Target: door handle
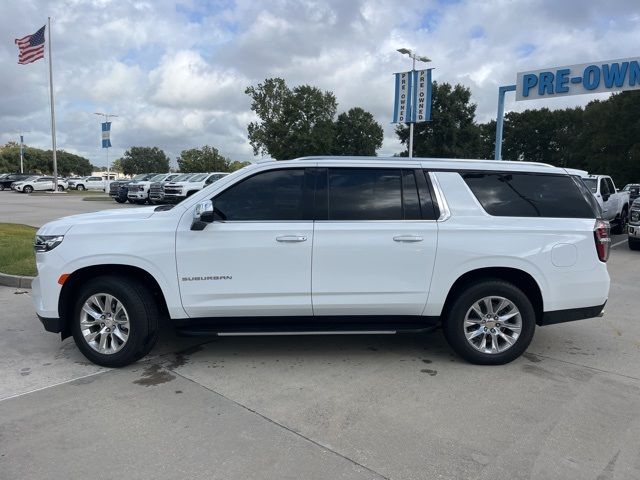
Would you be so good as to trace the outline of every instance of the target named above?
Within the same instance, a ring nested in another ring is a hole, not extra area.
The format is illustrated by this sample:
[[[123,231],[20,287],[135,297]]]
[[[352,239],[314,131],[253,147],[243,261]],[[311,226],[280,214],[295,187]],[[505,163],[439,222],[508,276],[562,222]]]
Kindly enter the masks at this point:
[[[399,236],[395,236],[394,235],[393,240],[397,242],[420,242],[424,240],[421,236],[413,235],[401,235]]]
[[[279,242],[291,243],[292,242],[303,242],[307,240],[307,236],[291,235],[286,235],[282,236],[276,237],[276,240]]]

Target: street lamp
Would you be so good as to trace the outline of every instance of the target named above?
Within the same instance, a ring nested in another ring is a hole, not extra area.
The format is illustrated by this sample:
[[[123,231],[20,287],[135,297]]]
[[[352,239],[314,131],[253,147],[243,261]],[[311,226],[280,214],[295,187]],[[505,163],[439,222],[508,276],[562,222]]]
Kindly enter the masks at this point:
[[[109,186],[110,182],[110,167],[108,151],[109,151],[108,147],[106,148],[107,166],[107,179],[106,183],[107,187]],[[104,117],[104,119],[105,123],[109,121],[109,118],[116,117],[118,117],[118,115],[99,112],[94,112],[94,114]]]
[[[412,73],[416,68],[416,61],[420,61],[426,63],[431,61],[428,57],[419,55],[410,49],[406,48],[400,48],[396,50],[403,55],[408,55],[412,60]],[[409,158],[413,158],[413,136],[414,124],[412,121],[409,125],[410,130],[409,137],[409,143],[408,150]]]

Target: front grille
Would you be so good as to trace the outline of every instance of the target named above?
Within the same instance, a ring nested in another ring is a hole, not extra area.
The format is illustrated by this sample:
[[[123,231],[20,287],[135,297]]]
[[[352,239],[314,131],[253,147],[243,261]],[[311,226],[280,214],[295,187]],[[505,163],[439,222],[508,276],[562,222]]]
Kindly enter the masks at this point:
[[[156,183],[151,184],[149,191],[149,196],[152,197],[162,197],[164,192],[163,191],[163,187],[161,183],[158,182]]]
[[[182,187],[176,186],[166,186],[165,185],[164,190],[165,195],[171,195],[180,196],[182,193]]]
[[[112,182],[111,184],[110,182],[109,193],[112,194],[117,194],[122,184],[120,183],[122,182]]]

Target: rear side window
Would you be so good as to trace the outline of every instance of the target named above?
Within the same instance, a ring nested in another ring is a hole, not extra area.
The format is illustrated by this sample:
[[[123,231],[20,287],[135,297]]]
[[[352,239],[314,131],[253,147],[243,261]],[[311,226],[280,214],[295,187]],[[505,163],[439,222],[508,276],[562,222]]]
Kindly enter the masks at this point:
[[[328,220],[403,220],[401,169],[345,169],[329,169],[328,186]]]
[[[596,218],[596,214],[570,176],[527,173],[481,173],[470,172],[460,174],[485,210],[491,215],[498,216],[521,217],[584,218]]]

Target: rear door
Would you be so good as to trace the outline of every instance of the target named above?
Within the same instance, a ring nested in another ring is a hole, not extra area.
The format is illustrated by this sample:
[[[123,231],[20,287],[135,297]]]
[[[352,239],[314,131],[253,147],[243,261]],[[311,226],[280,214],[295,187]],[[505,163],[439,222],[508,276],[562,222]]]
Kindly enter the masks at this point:
[[[429,290],[437,243],[437,230],[436,215],[424,171],[409,165],[391,168],[350,168],[332,167],[325,169],[316,186],[316,219],[314,233],[312,283],[312,298],[314,315],[420,315],[424,308]]]

